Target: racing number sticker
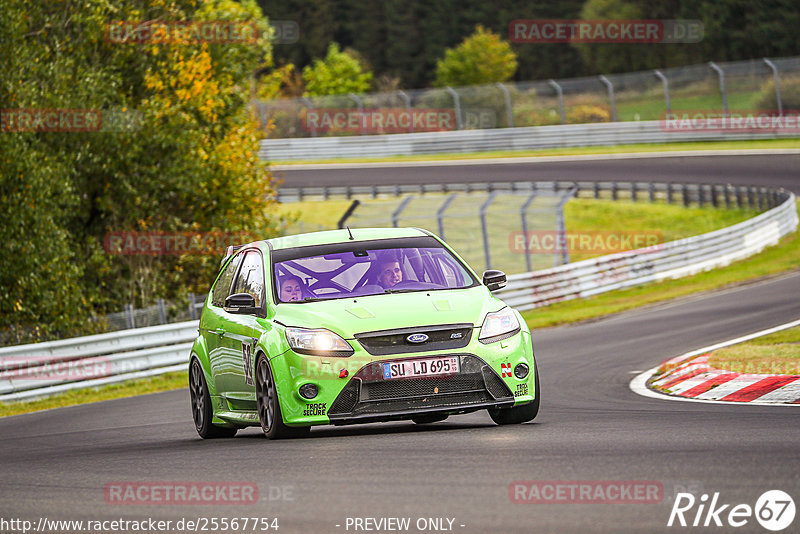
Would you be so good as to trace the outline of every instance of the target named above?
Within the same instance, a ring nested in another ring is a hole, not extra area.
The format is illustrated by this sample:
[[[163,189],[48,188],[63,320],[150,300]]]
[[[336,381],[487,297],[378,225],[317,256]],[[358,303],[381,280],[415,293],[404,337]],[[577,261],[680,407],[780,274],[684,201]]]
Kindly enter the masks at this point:
[[[255,386],[254,382],[252,358],[252,347],[251,342],[242,342],[242,361],[245,378],[246,385],[251,386]]]

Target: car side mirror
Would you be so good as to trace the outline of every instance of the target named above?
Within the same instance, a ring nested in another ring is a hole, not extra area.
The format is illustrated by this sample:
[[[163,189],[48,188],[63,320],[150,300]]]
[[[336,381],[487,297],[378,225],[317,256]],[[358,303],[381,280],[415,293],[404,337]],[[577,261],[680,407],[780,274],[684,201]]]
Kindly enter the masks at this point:
[[[483,284],[491,291],[495,291],[501,289],[506,286],[507,282],[507,278],[505,273],[501,271],[497,270],[486,270],[483,275]]]
[[[225,311],[232,313],[247,314],[254,314],[257,310],[254,297],[248,293],[236,293],[228,296],[225,300],[224,307]]]

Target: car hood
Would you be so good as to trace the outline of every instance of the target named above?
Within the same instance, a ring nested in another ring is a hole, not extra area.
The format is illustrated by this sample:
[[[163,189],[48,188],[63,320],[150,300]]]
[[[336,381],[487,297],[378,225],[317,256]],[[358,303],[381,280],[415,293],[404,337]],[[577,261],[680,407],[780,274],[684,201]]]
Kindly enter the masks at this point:
[[[454,290],[423,291],[408,293],[385,294],[296,304],[278,304],[274,319],[287,326],[311,328],[326,328],[350,340],[358,333],[407,327],[459,323],[469,323],[480,326],[486,313],[496,311],[504,307],[504,303],[490,294],[483,285],[471,288]]]

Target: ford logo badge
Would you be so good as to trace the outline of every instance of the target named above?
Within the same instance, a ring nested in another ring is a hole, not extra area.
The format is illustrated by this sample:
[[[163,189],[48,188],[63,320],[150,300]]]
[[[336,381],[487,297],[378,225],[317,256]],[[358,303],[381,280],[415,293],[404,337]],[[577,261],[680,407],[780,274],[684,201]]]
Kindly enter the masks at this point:
[[[429,336],[423,333],[415,333],[417,334],[412,334],[406,337],[406,340],[411,343],[422,343],[428,340]]]

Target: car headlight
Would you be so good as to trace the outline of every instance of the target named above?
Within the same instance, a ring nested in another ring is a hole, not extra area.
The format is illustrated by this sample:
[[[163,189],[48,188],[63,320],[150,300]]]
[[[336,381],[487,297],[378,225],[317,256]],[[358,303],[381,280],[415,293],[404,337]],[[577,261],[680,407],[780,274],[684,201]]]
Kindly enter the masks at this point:
[[[515,313],[511,308],[507,307],[497,312],[488,313],[485,319],[480,332],[479,337],[480,342],[486,344],[508,338],[517,333],[520,329],[520,325]]]
[[[285,332],[287,340],[291,348],[297,353],[304,354],[322,356],[347,357],[351,355],[354,351],[351,345],[338,335],[326,329],[287,328]]]

